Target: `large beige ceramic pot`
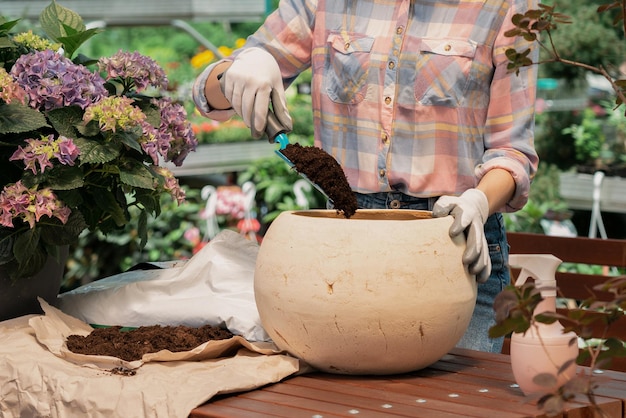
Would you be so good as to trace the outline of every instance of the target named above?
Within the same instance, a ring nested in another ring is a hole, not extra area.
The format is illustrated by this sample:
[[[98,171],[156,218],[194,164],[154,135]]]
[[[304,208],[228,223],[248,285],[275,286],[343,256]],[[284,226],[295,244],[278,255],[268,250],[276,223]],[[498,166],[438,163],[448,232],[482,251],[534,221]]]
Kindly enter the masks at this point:
[[[285,211],[273,222],[265,235],[258,254],[254,285],[256,300],[262,324],[277,346],[320,370],[343,374],[394,374],[420,369],[440,359],[460,340],[471,318],[476,298],[476,279],[467,272],[461,261],[465,243],[463,238],[452,240],[447,233],[453,218],[432,218],[430,212],[406,210],[360,210],[348,220],[333,210]]]

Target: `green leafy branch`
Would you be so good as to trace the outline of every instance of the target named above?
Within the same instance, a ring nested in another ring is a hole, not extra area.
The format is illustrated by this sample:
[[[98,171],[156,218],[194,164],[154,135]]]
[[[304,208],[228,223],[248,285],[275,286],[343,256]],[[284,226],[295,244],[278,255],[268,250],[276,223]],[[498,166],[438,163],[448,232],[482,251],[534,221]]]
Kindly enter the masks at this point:
[[[511,20],[516,27],[506,32],[505,37],[521,37],[530,42],[537,42],[540,47],[549,54],[549,59],[534,62],[529,58],[530,48],[523,51],[518,51],[512,48],[505,51],[509,61],[508,70],[518,73],[521,67],[539,64],[552,63],[556,62],[584,69],[600,75],[609,81],[616,94],[616,107],[626,102],[626,79],[615,79],[604,66],[600,65],[595,66],[587,63],[567,59],[561,55],[554,41],[552,34],[560,24],[572,24],[570,17],[557,12],[554,6],[539,4],[539,9],[532,9],[522,14],[515,14]],[[626,7],[626,0],[621,0],[598,7],[597,12],[601,13],[616,9],[618,11],[614,19],[614,24],[621,23],[626,34],[626,22],[624,18]],[[545,33],[547,40],[543,41],[540,34]]]
[[[44,9],[40,15],[39,20],[41,26],[50,39],[62,44],[65,54],[70,60],[78,48],[85,42],[96,34],[103,30],[97,28],[87,29],[81,16],[77,13],[67,8],[59,6],[54,0],[50,4]]]

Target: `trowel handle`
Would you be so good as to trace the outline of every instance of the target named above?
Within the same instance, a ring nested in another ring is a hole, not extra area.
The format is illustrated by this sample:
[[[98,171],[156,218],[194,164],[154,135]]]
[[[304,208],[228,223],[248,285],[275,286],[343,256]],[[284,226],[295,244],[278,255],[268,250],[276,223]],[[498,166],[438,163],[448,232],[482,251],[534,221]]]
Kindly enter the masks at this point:
[[[282,125],[271,108],[268,111],[266,129],[265,127],[265,132],[267,135],[270,143],[276,143],[276,137],[281,134],[285,134],[290,131]]]

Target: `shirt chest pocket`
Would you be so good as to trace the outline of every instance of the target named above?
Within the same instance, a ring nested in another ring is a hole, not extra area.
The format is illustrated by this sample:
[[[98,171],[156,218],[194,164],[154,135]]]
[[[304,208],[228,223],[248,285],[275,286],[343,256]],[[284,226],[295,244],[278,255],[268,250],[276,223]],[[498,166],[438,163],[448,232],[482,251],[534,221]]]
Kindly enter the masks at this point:
[[[423,38],[420,43],[420,53],[417,59],[415,71],[415,97],[422,105],[436,105],[454,107],[459,105],[467,91],[472,73],[473,62],[476,54],[476,43],[466,39],[435,38]]]
[[[334,32],[329,34],[327,41],[328,52],[325,64],[323,80],[324,89],[331,100],[337,103],[354,104],[362,101],[365,96],[369,71],[370,55],[374,41],[374,38],[359,34]]]

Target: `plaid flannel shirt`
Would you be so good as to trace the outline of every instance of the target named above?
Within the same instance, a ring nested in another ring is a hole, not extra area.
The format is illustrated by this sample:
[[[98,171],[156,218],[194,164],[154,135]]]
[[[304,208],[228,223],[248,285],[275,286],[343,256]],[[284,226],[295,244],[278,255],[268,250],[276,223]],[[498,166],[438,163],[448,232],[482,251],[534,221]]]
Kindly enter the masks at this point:
[[[254,46],[265,48],[276,58],[287,86],[304,70],[312,68],[312,97],[316,144],[335,157],[343,168],[354,192],[369,193],[397,190],[418,197],[457,195],[476,186],[483,175],[491,169],[502,168],[511,173],[516,183],[515,194],[502,211],[517,211],[526,203],[531,180],[537,168],[538,158],[534,148],[534,105],[536,90],[536,66],[524,67],[516,74],[507,70],[506,50],[532,48],[531,58],[537,59],[539,49],[520,38],[505,37],[504,33],[512,27],[512,15],[537,7],[537,0],[282,0],[279,7],[247,41],[244,48]],[[221,118],[208,108],[202,92],[204,82],[196,82],[194,97],[200,111],[211,117]],[[206,80],[210,66],[198,80]]]

